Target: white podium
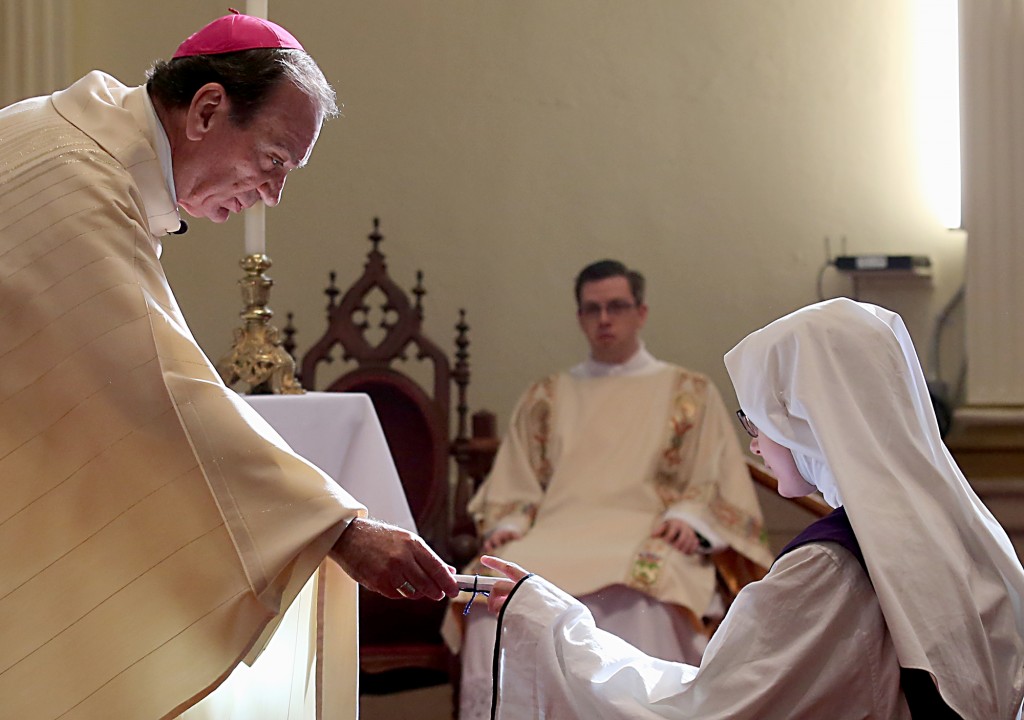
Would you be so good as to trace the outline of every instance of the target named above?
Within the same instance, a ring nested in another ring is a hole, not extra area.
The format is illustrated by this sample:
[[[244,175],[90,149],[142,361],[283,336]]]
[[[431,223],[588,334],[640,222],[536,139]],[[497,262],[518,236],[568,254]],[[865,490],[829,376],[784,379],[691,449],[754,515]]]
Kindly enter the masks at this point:
[[[245,396],[245,400],[279,433],[295,452],[320,468],[367,508],[372,517],[416,533],[416,528],[382,429],[369,397],[364,394],[314,392],[303,395],[269,395]]]
[[[353,720],[357,717],[358,679],[357,588],[332,561],[324,562],[285,613],[266,648],[252,665],[240,664],[216,691],[182,715],[180,720]],[[304,395],[245,396],[245,400],[281,435],[294,451],[317,466],[366,506],[370,516],[415,532],[415,525],[385,438],[370,399],[364,394],[308,393]]]

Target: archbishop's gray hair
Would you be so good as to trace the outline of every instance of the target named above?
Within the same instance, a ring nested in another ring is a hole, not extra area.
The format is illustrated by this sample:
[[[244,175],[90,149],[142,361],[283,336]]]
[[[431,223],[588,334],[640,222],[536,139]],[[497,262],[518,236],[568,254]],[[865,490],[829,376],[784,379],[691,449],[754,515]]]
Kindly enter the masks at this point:
[[[323,120],[339,115],[335,92],[319,67],[308,53],[299,49],[262,48],[221,54],[189,56],[156,62],[147,73],[147,87],[151,95],[168,107],[180,109],[190,105],[195,94],[205,84],[213,82],[223,85],[231,102],[232,109],[231,120],[242,128],[251,122],[279,82],[288,80],[312,100]]]

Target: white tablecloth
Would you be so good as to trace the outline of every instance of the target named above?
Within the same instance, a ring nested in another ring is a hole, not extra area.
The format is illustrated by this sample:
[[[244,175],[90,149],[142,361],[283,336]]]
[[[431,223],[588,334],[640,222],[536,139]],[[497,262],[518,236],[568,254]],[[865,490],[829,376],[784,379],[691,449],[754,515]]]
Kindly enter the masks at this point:
[[[357,715],[358,655],[356,628],[357,590],[334,562],[326,561],[289,607],[265,650],[251,666],[241,663],[215,692],[181,716],[183,720],[355,720]],[[246,401],[273,427],[296,452],[319,467],[365,506],[373,517],[415,531],[415,526],[378,418],[368,397],[362,394],[310,393],[303,395],[245,396]],[[318,663],[323,681],[317,689]]]
[[[340,393],[312,392],[301,395],[271,395],[245,396],[246,401],[285,439],[295,452],[319,467],[366,507],[371,516],[414,532],[416,528],[380,424],[369,397],[360,393]]]

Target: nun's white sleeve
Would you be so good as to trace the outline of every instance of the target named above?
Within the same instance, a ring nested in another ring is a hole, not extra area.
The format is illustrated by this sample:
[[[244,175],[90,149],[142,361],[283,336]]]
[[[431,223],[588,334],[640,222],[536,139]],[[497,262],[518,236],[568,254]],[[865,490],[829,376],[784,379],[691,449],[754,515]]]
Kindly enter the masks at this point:
[[[710,643],[700,668],[650,658],[618,638],[596,628],[586,607],[537,576],[524,581],[509,601],[502,616],[500,697],[496,717],[502,720],[562,719],[611,720],[643,718],[698,718],[702,720],[761,720],[910,718],[899,687],[899,669],[892,644],[867,574],[847,551],[832,543],[814,543],[798,548],[780,559],[762,581],[747,586],[739,595]]]

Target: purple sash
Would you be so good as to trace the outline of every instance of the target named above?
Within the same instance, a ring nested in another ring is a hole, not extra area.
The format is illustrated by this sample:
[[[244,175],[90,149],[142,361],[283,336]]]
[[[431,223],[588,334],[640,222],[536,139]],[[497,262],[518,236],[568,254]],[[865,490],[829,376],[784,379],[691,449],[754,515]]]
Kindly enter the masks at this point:
[[[799,547],[814,542],[828,541],[837,543],[851,553],[866,571],[866,567],[860,547],[846,513],[845,508],[841,506],[828,515],[812,523],[784,547],[778,558]]]

